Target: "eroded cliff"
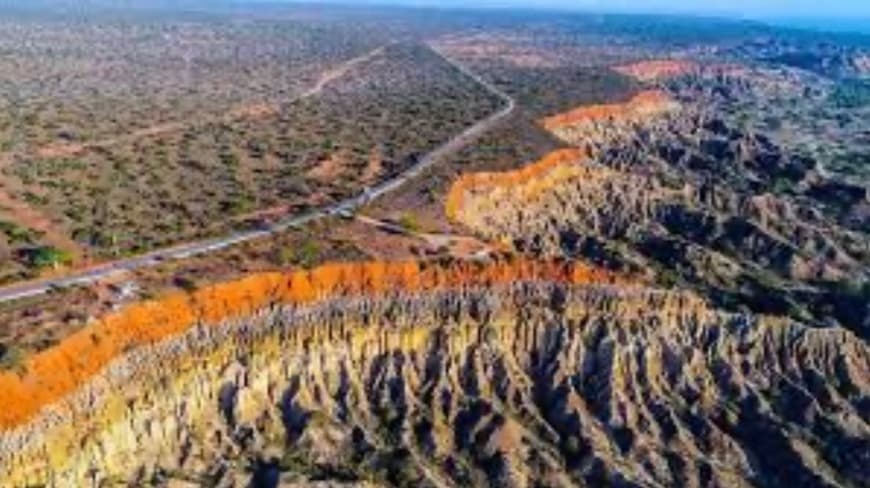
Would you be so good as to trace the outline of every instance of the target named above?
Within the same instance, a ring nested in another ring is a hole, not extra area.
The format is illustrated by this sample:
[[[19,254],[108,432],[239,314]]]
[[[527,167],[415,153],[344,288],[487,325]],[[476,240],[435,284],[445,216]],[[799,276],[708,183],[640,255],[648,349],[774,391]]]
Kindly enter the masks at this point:
[[[320,479],[431,486],[507,486],[601,484],[724,486],[783,483],[860,485],[870,479],[861,459],[870,436],[866,411],[870,359],[866,346],[847,331],[812,330],[789,321],[715,312],[693,295],[592,284],[579,285],[558,277],[530,275],[507,283],[477,283],[413,292],[338,296],[267,308],[216,324],[201,324],[162,341],[126,352],[67,401],[66,408],[43,413],[38,421],[2,434],[4,487],[44,483],[60,486],[124,482],[139,485],[183,479],[213,486],[267,486]]]
[[[443,265],[415,261],[324,264],[310,271],[253,274],[240,280],[213,285],[190,293],[177,293],[131,306],[97,321],[56,345],[29,358],[20,371],[0,373],[0,386],[9,405],[0,414],[0,427],[13,428],[27,422],[35,413],[83,385],[112,361],[129,350],[158,343],[199,324],[219,325],[223,321],[244,316],[277,304],[301,304],[336,296],[375,296],[390,292],[413,292],[509,283],[520,280],[552,280],[569,283],[618,283],[624,279],[607,271],[580,263],[513,259],[507,262],[488,263],[452,262]]]
[[[617,66],[613,68],[617,72],[634,78],[640,81],[651,82],[692,73],[698,71],[701,67],[695,62],[690,60],[674,59],[655,59]]]
[[[679,110],[680,104],[662,90],[647,90],[639,93],[626,102],[596,105],[585,105],[564,113],[553,115],[542,120],[541,124],[559,138],[566,142],[582,147],[602,144],[636,125],[642,125]]]
[[[677,285],[697,290],[719,306],[734,309],[745,307],[760,313],[788,316],[818,326],[841,325],[870,338],[870,238],[867,216],[868,189],[831,171],[805,148],[817,135],[813,123],[796,117],[776,134],[761,121],[754,121],[755,103],[773,105],[802,96],[815,99],[824,96],[825,85],[808,74],[792,70],[716,63],[705,65],[652,61],[622,67],[624,71],[655,86],[627,102],[582,107],[540,120],[541,124],[577,151],[562,150],[528,167],[536,169],[534,179],[515,177],[522,173],[465,175],[452,187],[446,215],[481,235],[535,255],[574,257],[647,272],[665,286]]]

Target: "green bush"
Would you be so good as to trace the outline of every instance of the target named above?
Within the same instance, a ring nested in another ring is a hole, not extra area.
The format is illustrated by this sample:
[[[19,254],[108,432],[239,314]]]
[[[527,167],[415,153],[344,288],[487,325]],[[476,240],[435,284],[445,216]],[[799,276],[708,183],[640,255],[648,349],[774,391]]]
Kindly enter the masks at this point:
[[[295,260],[296,264],[305,268],[310,268],[316,265],[319,259],[321,251],[320,247],[316,241],[308,237],[300,246],[296,251]]]
[[[63,265],[69,265],[72,261],[72,257],[69,252],[49,246],[41,246],[28,251],[27,256],[28,264],[32,267],[39,269],[50,267],[55,267]]]
[[[36,237],[33,232],[14,223],[4,221],[0,221],[0,231],[6,235],[10,243],[30,243],[34,241]]]
[[[400,217],[399,221],[399,225],[406,231],[412,233],[416,233],[420,231],[420,226],[418,221],[416,217],[412,214],[406,213]]]
[[[842,83],[836,87],[830,96],[831,102],[836,106],[840,108],[859,108],[870,105],[870,81],[866,80],[850,80]]]
[[[5,371],[16,370],[22,366],[25,354],[21,349],[15,346],[10,346],[0,343],[0,371]]]

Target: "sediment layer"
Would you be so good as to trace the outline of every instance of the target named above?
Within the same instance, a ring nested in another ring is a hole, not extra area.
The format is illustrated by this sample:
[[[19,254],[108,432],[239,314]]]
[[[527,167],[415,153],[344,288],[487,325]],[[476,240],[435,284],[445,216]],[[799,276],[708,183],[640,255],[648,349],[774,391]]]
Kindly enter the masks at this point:
[[[516,178],[513,171],[500,174],[464,175],[450,190],[446,212],[450,218],[467,226],[487,239],[514,244],[522,240],[536,240],[536,250],[556,255],[562,248],[560,230],[566,228],[569,222],[577,231],[592,234],[618,235],[630,226],[640,226],[653,220],[658,210],[664,203],[681,199],[683,193],[661,189],[650,179],[599,165],[578,151],[567,150],[554,153],[524,168],[524,173],[534,168],[535,178]]]
[[[542,123],[545,128],[552,131],[576,125],[603,121],[630,122],[639,120],[675,109],[677,105],[665,92],[658,90],[648,90],[639,93],[624,103],[618,103],[594,105],[584,105],[570,111],[545,118]]]
[[[654,198],[659,192],[653,191],[648,180],[598,165],[587,159],[577,159],[551,168],[532,183],[507,185],[477,186],[463,193],[462,206],[449,214],[485,237],[512,242],[523,237],[539,239],[541,250],[553,255],[561,250],[560,237],[556,229],[567,227],[568,222],[583,233],[618,235],[629,226],[642,225],[650,221],[663,198]]]
[[[119,482],[142,485],[173,477],[208,485],[245,486],[265,479],[301,483],[321,478],[432,486],[505,486],[601,484],[742,486],[783,483],[860,485],[870,479],[859,458],[870,434],[864,403],[870,390],[867,346],[843,330],[812,330],[788,321],[716,312],[692,295],[632,288],[517,279],[511,284],[495,284],[349,297],[330,295],[321,300],[269,307],[217,324],[201,324],[171,338],[126,352],[69,399],[66,409],[0,437],[2,486],[42,484],[65,486]]]
[[[390,292],[415,292],[509,283],[518,280],[551,280],[568,283],[599,282],[616,282],[620,279],[611,273],[581,264],[551,261],[514,260],[486,265],[459,262],[443,265],[414,262],[329,264],[307,271],[256,274],[237,281],[215,285],[192,293],[177,293],[156,300],[130,306],[86,327],[55,346],[28,359],[21,371],[0,373],[0,387],[7,407],[0,410],[0,429],[11,429],[24,423],[41,409],[55,402],[84,384],[114,359],[130,349],[159,342],[199,324],[219,324],[226,320],[241,317],[275,304],[299,304],[322,300],[330,296],[377,295]]]
[[[453,184],[445,200],[445,212],[449,219],[459,220],[460,213],[464,213],[467,203],[467,195],[490,191],[496,191],[503,189],[523,188],[532,193],[538,189],[545,190],[548,184],[540,182],[552,175],[566,170],[571,171],[575,169],[574,163],[578,163],[586,160],[586,153],[577,149],[565,149],[552,152],[540,160],[511,171],[466,173],[460,176]]]
[[[617,66],[613,69],[620,73],[634,78],[640,81],[655,81],[683,75],[698,71],[699,67],[697,63],[687,60],[650,60],[624,65]]]
[[[594,147],[606,142],[628,130],[634,125],[650,123],[661,117],[679,110],[681,105],[662,90],[645,90],[626,102],[596,105],[584,105],[570,111],[545,118],[541,122],[543,127],[567,143],[584,148]]]

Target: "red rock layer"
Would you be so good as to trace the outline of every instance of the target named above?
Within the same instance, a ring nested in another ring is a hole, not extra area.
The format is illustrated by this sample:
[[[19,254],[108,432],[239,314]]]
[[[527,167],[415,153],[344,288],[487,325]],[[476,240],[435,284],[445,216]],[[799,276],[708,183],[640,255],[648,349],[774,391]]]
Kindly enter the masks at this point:
[[[668,95],[660,90],[647,90],[637,94],[630,101],[623,103],[588,105],[582,106],[572,110],[543,119],[542,124],[548,130],[552,131],[564,127],[590,122],[609,120],[633,120],[646,115],[654,114],[668,110],[674,103]]]
[[[272,304],[303,304],[336,296],[355,295],[375,295],[392,292],[419,292],[475,286],[487,286],[527,280],[545,280],[563,283],[615,283],[619,278],[609,272],[578,263],[513,260],[486,264],[463,262],[441,265],[410,261],[327,264],[313,270],[256,274],[236,281],[214,285],[192,293],[175,293],[158,300],[135,304],[95,322],[52,347],[29,358],[20,374],[10,372],[0,373],[0,393],[3,407],[0,411],[0,429],[9,429],[25,423],[44,407],[70,394],[104,369],[114,358],[136,347],[155,343],[181,333],[196,324],[216,325],[225,320],[246,315]]]
[[[466,194],[484,189],[498,187],[509,187],[523,184],[536,179],[560,165],[584,160],[587,156],[583,151],[573,148],[553,151],[538,161],[516,170],[501,172],[484,172],[465,174],[459,177],[452,185],[445,202],[445,208],[448,218],[455,220],[463,208],[464,198]]]
[[[649,60],[615,67],[614,70],[620,73],[634,78],[641,81],[652,81],[679,76],[696,71],[699,67],[697,63],[685,60]]]

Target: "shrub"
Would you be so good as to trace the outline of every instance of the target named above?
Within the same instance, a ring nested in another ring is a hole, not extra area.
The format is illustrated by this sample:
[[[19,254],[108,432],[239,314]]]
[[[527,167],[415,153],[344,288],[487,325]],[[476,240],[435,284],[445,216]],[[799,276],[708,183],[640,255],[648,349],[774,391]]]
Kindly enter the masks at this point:
[[[316,241],[308,237],[299,247],[296,252],[295,260],[297,264],[305,268],[310,268],[317,264],[321,252],[320,247]]]
[[[34,241],[34,233],[14,223],[4,221],[0,221],[0,232],[5,233],[10,243],[28,243]]]
[[[870,81],[866,80],[848,80],[838,85],[831,94],[831,102],[836,106],[840,108],[858,108],[870,105]]]
[[[39,269],[50,267],[55,267],[63,265],[69,265],[72,261],[72,257],[69,252],[49,246],[41,246],[27,251],[26,255],[28,263],[31,267]]]
[[[15,346],[10,346],[0,343],[0,371],[4,371],[17,370],[22,366],[25,354],[21,349]]]
[[[418,221],[416,217],[412,214],[406,213],[399,218],[399,224],[404,230],[408,232],[415,233],[420,231],[420,226]]]
[[[276,250],[273,255],[274,261],[277,265],[282,266],[286,266],[291,264],[295,260],[296,256],[295,252],[291,248],[282,246]]]

